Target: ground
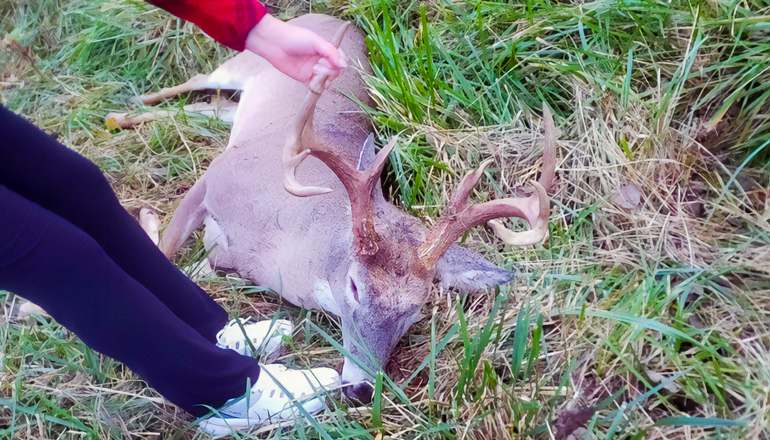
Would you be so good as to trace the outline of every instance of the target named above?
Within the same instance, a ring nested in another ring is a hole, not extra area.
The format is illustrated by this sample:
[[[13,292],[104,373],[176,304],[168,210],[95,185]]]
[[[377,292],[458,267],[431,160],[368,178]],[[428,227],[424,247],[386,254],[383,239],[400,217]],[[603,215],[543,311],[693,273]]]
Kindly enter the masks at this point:
[[[292,428],[266,428],[245,438],[544,439],[770,439],[770,178],[770,68],[770,8],[762,1],[486,2],[280,2],[269,5],[285,17],[312,9],[352,20],[366,32],[375,74],[367,81],[378,108],[369,110],[382,141],[401,131],[401,146],[391,159],[384,186],[391,200],[430,225],[461,177],[488,157],[495,161],[471,197],[475,202],[512,195],[537,176],[542,145],[541,102],[554,110],[558,135],[558,166],[548,237],[542,244],[517,250],[503,245],[485,228],[476,228],[461,241],[498,264],[520,272],[515,282],[486,292],[437,292],[396,349],[373,405],[358,408],[345,401],[330,401],[330,413]],[[99,164],[129,213],[151,205],[167,223],[177,202],[226,143],[229,126],[219,120],[180,112],[181,103],[205,98],[197,94],[163,105],[177,115],[124,131],[104,125],[107,112],[142,110],[130,98],[211,70],[232,55],[192,27],[138,1],[26,0],[1,4],[0,102]],[[189,418],[115,361],[95,353],[58,324],[47,319],[11,320],[10,313],[19,298],[3,291],[4,314],[0,334],[0,434],[5,438],[203,438]],[[298,309],[230,274],[200,283],[234,316],[290,315],[298,329],[284,364],[341,368],[342,358],[332,343],[341,339],[334,317]],[[176,261],[182,268],[201,258],[200,242],[192,240]]]

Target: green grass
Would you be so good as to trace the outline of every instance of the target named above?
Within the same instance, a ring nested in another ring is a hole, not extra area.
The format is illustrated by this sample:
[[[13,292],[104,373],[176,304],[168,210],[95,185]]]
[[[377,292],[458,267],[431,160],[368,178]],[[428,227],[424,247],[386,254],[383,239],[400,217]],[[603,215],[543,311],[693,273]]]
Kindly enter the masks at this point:
[[[392,155],[385,188],[392,200],[429,223],[436,219],[460,178],[487,157],[496,158],[471,197],[479,201],[507,196],[537,175],[542,145],[540,110],[543,101],[554,110],[560,141],[549,237],[543,244],[520,250],[501,245],[482,227],[470,232],[461,241],[499,264],[521,271],[516,282],[485,292],[435,294],[378,379],[375,403],[367,408],[330,400],[330,413],[292,428],[268,429],[242,438],[547,439],[565,436],[567,419],[583,419],[586,439],[764,439],[770,437],[770,216],[766,192],[770,186],[770,6],[761,1],[593,1],[436,2],[355,0],[312,4],[312,9],[350,19],[365,31],[375,74],[366,80],[378,106],[370,111],[382,139],[402,131],[401,147]],[[131,213],[148,204],[166,216],[227,141],[229,126],[217,120],[183,113],[130,130],[109,130],[103,120],[108,112],[138,110],[130,97],[184,81],[194,73],[210,71],[231,54],[191,26],[138,1],[28,0],[0,3],[0,101],[94,161],[109,176],[120,199]],[[39,319],[0,325],[0,438],[203,438],[190,419],[115,361],[93,352],[55,322]],[[231,276],[200,282],[235,316],[289,314],[299,329],[283,362],[293,366],[342,366],[341,334],[333,317],[288,306],[268,292]],[[615,201],[620,185],[633,185],[642,194],[638,205],[628,210]],[[205,256],[200,241],[191,241],[179,262],[183,267]],[[279,2],[287,16],[308,10],[305,2]],[[173,109],[200,98],[194,95],[164,106]],[[8,310],[17,298],[3,291],[0,298]]]
[[[366,30],[376,76],[371,80],[379,105],[378,122],[395,130],[412,124],[430,124],[445,128],[506,124],[521,112],[536,114],[543,100],[567,118],[572,111],[574,81],[603,93],[622,124],[630,100],[651,112],[651,127],[662,132],[682,124],[693,125],[705,135],[720,124],[719,137],[714,148],[732,146],[745,155],[760,147],[770,134],[770,121],[767,114],[770,54],[767,49],[770,21],[766,6],[762,10],[760,3],[700,2],[638,0],[618,2],[601,1],[573,4],[533,0],[518,2],[438,2],[434,3],[365,1],[353,2],[344,11]],[[754,164],[766,164],[770,154],[765,147]]]

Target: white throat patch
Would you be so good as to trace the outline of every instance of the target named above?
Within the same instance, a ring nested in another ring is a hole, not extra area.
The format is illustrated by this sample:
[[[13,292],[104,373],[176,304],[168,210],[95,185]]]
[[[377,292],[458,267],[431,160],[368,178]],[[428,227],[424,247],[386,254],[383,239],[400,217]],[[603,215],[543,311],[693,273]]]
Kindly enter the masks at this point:
[[[318,280],[313,287],[313,295],[317,302],[321,307],[324,310],[337,316],[341,316],[341,311],[332,294],[330,283],[326,280]]]

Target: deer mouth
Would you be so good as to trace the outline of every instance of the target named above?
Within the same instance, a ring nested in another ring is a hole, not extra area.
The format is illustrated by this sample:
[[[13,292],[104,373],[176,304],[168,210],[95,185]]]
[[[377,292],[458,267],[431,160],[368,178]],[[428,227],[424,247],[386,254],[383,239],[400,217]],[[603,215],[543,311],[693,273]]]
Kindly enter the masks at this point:
[[[343,385],[343,392],[345,396],[356,401],[360,402],[362,404],[369,404],[372,400],[374,389],[372,385],[368,382],[364,382],[366,381],[353,384]]]

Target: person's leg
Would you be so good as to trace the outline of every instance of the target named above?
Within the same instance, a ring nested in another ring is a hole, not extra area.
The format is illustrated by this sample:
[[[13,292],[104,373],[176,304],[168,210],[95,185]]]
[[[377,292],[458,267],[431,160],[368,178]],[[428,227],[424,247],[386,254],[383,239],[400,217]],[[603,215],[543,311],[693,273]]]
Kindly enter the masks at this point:
[[[247,382],[254,384],[260,372],[256,360],[240,355],[232,350],[220,349],[181,319],[153,294],[119,267],[90,236],[66,220],[27,200],[0,184],[0,288],[11,291],[40,305],[61,324],[80,337],[88,346],[125,364],[169,400],[194,415],[202,417],[211,408],[219,408],[229,399],[243,395],[247,389]]]
[[[123,209],[98,167],[87,159],[62,145],[21,117],[0,106],[0,183],[24,198],[65,219],[92,237],[113,261],[131,277],[140,283],[180,318],[210,340],[215,342],[217,332],[227,324],[227,313],[201,289],[165,258],[144,232],[136,220]]]

